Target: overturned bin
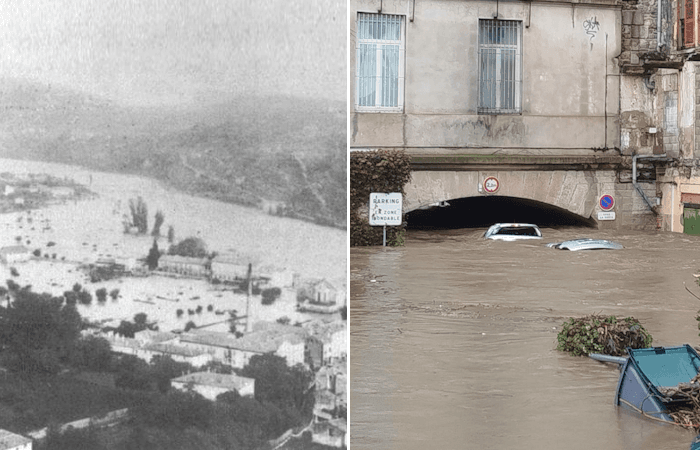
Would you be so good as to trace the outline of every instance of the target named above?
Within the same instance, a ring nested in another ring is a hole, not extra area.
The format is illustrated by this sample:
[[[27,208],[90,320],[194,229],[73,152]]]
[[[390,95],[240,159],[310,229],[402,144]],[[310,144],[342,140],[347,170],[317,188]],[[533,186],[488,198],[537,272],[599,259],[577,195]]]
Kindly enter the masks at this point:
[[[629,408],[647,417],[666,422],[675,422],[668,412],[678,405],[687,404],[688,397],[674,395],[674,388],[683,383],[689,384],[697,375],[700,370],[700,355],[690,346],[686,344],[682,346],[670,347],[657,347],[638,349],[627,348],[629,357],[625,358],[594,354],[588,355],[593,359],[620,364],[621,372],[615,396],[615,404]]]

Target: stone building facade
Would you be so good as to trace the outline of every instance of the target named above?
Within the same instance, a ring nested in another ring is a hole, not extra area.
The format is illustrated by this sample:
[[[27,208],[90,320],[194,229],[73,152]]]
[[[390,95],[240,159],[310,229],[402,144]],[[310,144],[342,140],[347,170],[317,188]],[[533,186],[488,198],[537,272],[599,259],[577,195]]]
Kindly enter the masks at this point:
[[[350,0],[351,150],[403,148],[411,157],[415,173],[403,205],[415,208],[455,198],[485,195],[482,182],[488,177],[515,181],[494,195],[511,195],[543,202],[548,198],[557,200],[552,204],[595,221],[599,228],[692,231],[689,220],[700,215],[700,56],[696,51],[700,40],[700,2],[671,0],[497,1],[460,2],[453,0]],[[601,221],[599,201],[606,194],[614,197],[617,220]],[[394,70],[396,76],[390,83],[383,78]]]

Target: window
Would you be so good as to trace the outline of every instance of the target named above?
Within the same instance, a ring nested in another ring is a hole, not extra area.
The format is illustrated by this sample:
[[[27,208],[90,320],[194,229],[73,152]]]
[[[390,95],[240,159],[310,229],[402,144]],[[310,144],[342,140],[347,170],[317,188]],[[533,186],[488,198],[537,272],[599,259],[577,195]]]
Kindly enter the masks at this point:
[[[479,93],[478,112],[485,114],[519,114],[521,110],[522,75],[521,58],[522,22],[518,21],[495,20],[479,19]]]
[[[358,13],[356,60],[356,106],[358,110],[372,110],[401,111],[403,106],[403,91],[404,69],[403,65],[404,51],[403,26],[404,16],[381,14]]]

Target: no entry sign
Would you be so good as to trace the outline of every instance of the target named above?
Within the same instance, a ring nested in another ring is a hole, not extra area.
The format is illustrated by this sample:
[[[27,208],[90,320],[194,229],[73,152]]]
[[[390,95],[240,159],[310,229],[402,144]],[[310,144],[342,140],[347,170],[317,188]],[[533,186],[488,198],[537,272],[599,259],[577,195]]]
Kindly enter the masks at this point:
[[[606,194],[606,195],[601,196],[599,202],[600,207],[605,211],[607,211],[611,210],[614,206],[614,198],[610,195]]]

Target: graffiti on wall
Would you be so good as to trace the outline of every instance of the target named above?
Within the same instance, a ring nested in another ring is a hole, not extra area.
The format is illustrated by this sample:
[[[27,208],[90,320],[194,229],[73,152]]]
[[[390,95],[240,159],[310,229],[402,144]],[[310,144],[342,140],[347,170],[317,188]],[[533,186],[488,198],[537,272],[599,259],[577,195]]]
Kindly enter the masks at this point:
[[[597,17],[594,17],[587,19],[583,22],[583,27],[587,35],[589,35],[591,40],[596,37],[597,34],[600,29],[600,24],[597,20]]]

